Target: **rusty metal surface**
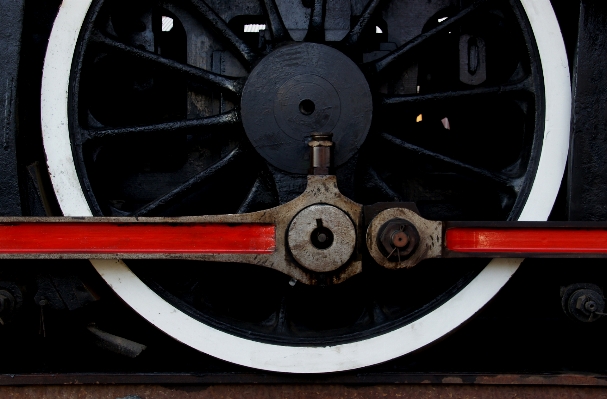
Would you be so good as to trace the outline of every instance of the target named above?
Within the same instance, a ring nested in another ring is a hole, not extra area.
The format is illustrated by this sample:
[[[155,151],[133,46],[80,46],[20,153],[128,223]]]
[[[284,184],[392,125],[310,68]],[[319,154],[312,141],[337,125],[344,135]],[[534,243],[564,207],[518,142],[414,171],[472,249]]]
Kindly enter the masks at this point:
[[[127,374],[111,373],[18,374],[0,374],[0,386],[39,385],[80,385],[103,384],[166,384],[213,385],[282,384],[315,385],[322,387],[339,384],[346,384],[354,386],[369,385],[381,386],[382,384],[401,385],[413,385],[420,384],[437,386],[444,385],[453,385],[464,386],[468,385],[511,386],[554,386],[607,387],[607,374],[574,373],[568,374],[551,373],[537,374],[463,373],[433,373],[363,372],[356,374],[327,374],[305,375],[250,372],[231,372],[227,373],[131,373]]]
[[[423,218],[416,213],[408,209],[402,208],[392,208],[380,212],[371,222],[368,227],[366,240],[368,250],[375,261],[382,266],[390,269],[409,268],[414,266],[423,259],[440,257],[443,244],[443,222],[431,221]],[[388,258],[383,254],[378,245],[376,238],[380,233],[381,228],[392,219],[403,219],[412,223],[416,228],[419,233],[420,239],[417,249],[407,259],[398,259]]]
[[[539,386],[447,385],[439,385],[422,384],[418,385],[388,385],[366,386],[324,385],[192,385],[171,386],[151,385],[95,385],[61,386],[7,387],[0,388],[0,396],[9,399],[128,399],[202,399],[211,398],[215,399],[242,398],[253,399],[257,398],[270,399],[274,398],[287,399],[310,398],[355,399],[364,398],[369,399],[380,398],[384,399],[399,398],[490,398],[494,399],[509,398],[577,398],[581,399],[604,398],[607,394],[606,388],[561,386]]]
[[[355,249],[357,239],[356,228],[348,216],[337,207],[321,204],[311,206],[298,213],[292,221],[288,233],[288,244],[292,254],[299,264],[308,269],[318,272],[331,272],[345,264],[351,257]],[[310,238],[319,230],[318,236],[322,236],[317,244]],[[326,242],[327,246],[323,247]]]

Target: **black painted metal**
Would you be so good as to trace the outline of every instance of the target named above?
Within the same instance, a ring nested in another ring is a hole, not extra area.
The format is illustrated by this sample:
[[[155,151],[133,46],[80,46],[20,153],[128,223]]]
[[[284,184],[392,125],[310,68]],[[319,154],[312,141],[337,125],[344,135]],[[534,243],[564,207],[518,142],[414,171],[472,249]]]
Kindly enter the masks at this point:
[[[325,38],[325,21],[327,4],[327,0],[313,0],[309,22],[308,32],[306,36],[305,40],[311,42],[324,42]]]
[[[189,193],[206,182],[210,178],[219,171],[235,161],[241,156],[243,151],[238,148],[236,148],[227,156],[220,161],[209,167],[175,189],[137,210],[133,214],[136,216],[144,216],[156,213],[166,208],[184,198]]]
[[[372,62],[367,66],[372,73],[380,74],[384,69],[390,68],[403,61],[405,57],[410,56],[422,46],[426,43],[442,33],[454,28],[459,24],[472,16],[487,0],[476,0],[469,6],[463,9],[455,15],[451,17],[433,29],[417,36],[399,47],[389,54],[379,59]]]
[[[364,9],[358,19],[355,25],[348,34],[344,37],[343,42],[346,46],[356,46],[361,36],[365,31],[369,29],[368,27],[376,13],[380,11],[379,6],[383,0],[370,0],[366,5]]]
[[[580,6],[580,17],[577,49],[574,66],[572,125],[572,132],[570,148],[568,177],[569,185],[568,190],[569,220],[607,220],[607,89],[607,19],[607,3],[599,0],[582,0]]]
[[[271,164],[287,172],[306,175],[309,165],[309,149],[307,143],[312,133],[331,133],[336,147],[334,165],[339,166],[348,161],[357,152],[364,142],[371,125],[372,111],[371,91],[364,76],[356,64],[342,53],[326,45],[313,43],[294,43],[280,48],[262,60],[250,75],[244,88],[241,105],[243,124],[248,138],[257,151]]]
[[[274,40],[278,42],[288,41],[292,40],[288,31],[281,16],[276,3],[275,0],[263,0],[264,9],[268,20],[268,24]]]
[[[203,118],[184,120],[185,121],[159,123],[146,126],[140,126],[117,128],[101,128],[86,130],[83,131],[82,138],[83,142],[95,139],[100,139],[115,138],[116,136],[139,135],[143,137],[147,134],[159,134],[165,136],[180,134],[211,135],[214,133],[228,134],[231,128],[240,124],[240,114],[234,111],[230,111],[223,114]]]
[[[17,109],[18,105],[17,96],[18,76],[24,1],[20,0],[1,0],[0,6],[0,135],[0,216],[18,215],[22,213],[17,167],[16,138],[18,126],[17,117]]]
[[[0,271],[20,270],[20,286],[29,280],[39,267],[50,268],[73,267],[85,276],[87,283],[103,299],[74,312],[45,309],[46,337],[39,333],[40,307],[32,303],[33,292],[24,292],[24,311],[17,322],[1,330],[3,354],[12,360],[0,365],[0,385],[30,384],[127,383],[207,384],[240,383],[411,384],[428,383],[477,384],[606,385],[604,358],[607,348],[599,344],[592,345],[592,350],[580,350],[580,343],[600,343],[607,329],[603,319],[586,326],[569,320],[562,311],[558,288],[592,277],[603,282],[607,276],[603,262],[589,261],[581,265],[578,260],[535,260],[518,272],[500,294],[472,320],[449,338],[419,352],[383,364],[347,372],[310,375],[283,374],[252,370],[224,362],[193,350],[158,331],[125,306],[120,306],[120,300],[86,268],[87,261],[69,261],[44,263],[32,261],[9,261]],[[106,331],[145,344],[148,348],[138,359],[129,359],[98,348],[90,339],[86,326],[91,319]],[[530,308],[534,311],[519,311]]]
[[[561,302],[564,313],[573,320],[584,323],[595,322],[605,315],[604,311],[605,307],[605,300],[603,292],[600,287],[594,284],[577,283],[561,288]]]
[[[179,73],[183,74],[194,81],[198,81],[211,87],[235,95],[239,95],[242,89],[243,81],[241,79],[223,76],[203,69],[194,67],[160,56],[156,54],[123,44],[99,32],[95,32],[91,37],[91,41],[101,44],[112,50],[122,52],[132,57],[156,64],[165,68],[170,72]]]
[[[246,63],[247,67],[251,67],[257,58],[254,50],[240,38],[238,34],[232,30],[222,18],[218,15],[216,10],[211,7],[203,0],[195,0],[191,2],[193,6],[204,19],[211,25],[212,29],[220,35],[229,45],[235,49],[238,56]]]

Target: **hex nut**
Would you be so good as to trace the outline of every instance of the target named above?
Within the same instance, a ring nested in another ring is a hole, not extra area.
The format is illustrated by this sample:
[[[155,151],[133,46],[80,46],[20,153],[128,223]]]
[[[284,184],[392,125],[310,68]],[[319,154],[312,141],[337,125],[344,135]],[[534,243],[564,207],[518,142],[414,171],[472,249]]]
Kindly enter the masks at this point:
[[[601,289],[597,286],[593,284],[573,284],[562,291],[562,305],[565,312],[571,319],[586,323],[595,321],[599,319],[605,308],[605,300]]]
[[[380,227],[377,238],[378,247],[383,255],[388,259],[392,261],[396,261],[400,259],[407,259],[417,248],[420,241],[419,234],[414,225],[405,219],[396,218],[390,220]]]

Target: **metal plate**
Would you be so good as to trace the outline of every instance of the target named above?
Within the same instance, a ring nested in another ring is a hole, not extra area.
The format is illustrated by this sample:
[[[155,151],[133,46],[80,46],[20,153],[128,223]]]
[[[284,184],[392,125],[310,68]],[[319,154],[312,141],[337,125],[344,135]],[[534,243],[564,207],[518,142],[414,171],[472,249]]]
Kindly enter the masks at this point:
[[[364,142],[371,124],[372,110],[371,93],[366,79],[358,67],[342,53],[328,46],[312,43],[297,43],[282,47],[264,58],[250,75],[244,89],[241,104],[242,119],[246,133],[258,152],[274,166],[291,173],[305,174],[309,166],[309,151],[306,144],[313,132],[332,133],[335,144],[335,165],[339,166],[351,158]]]

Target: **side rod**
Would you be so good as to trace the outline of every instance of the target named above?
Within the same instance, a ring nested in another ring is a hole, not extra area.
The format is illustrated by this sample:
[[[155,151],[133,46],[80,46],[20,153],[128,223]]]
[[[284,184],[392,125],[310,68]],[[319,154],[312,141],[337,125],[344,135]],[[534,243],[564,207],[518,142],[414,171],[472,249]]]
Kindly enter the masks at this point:
[[[439,258],[498,258],[502,257],[539,258],[607,258],[607,222],[539,222],[483,221],[467,222],[433,221],[422,218],[415,210],[404,208],[388,208],[377,214],[369,223],[366,240],[369,253],[381,266],[391,269],[407,268],[415,266],[424,259]]]
[[[276,250],[276,225],[272,223],[236,222],[221,222],[221,216],[216,216],[209,220],[205,217],[171,218],[85,218],[53,217],[43,218],[9,217],[0,218],[0,258],[86,258],[98,256],[105,258],[157,258],[174,257],[187,258],[191,255],[250,254],[270,254]],[[437,237],[442,250],[440,255],[431,257],[455,258],[514,257],[557,258],[563,257],[588,258],[607,257],[607,222],[487,222],[433,222],[442,224],[442,237]]]
[[[581,258],[600,258],[607,257],[607,223],[603,222],[444,222],[444,231],[443,257],[451,258],[472,257],[511,257],[560,258],[564,257]]]
[[[246,255],[257,254],[272,254],[276,248],[276,226],[271,223],[223,223],[203,218],[75,218],[51,217],[34,219],[22,218],[0,218],[0,258],[87,258],[91,257],[114,258],[156,258],[175,257],[186,258],[192,256],[220,254]]]

